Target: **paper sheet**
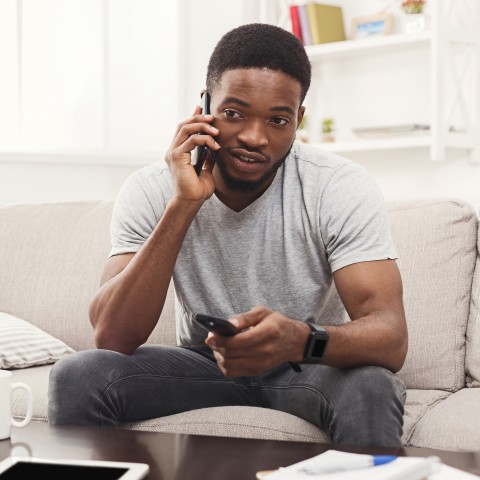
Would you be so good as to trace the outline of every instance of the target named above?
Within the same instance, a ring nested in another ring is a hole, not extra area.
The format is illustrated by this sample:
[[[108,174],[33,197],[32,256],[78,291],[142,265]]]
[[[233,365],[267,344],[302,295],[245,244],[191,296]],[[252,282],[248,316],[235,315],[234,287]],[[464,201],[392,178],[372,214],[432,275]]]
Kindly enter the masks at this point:
[[[399,457],[388,464],[377,466],[326,474],[310,474],[302,472],[302,468],[316,462],[328,453],[329,460],[338,459],[340,464],[348,463],[349,459],[358,454],[354,454],[333,450],[329,451],[301,462],[277,470],[263,477],[266,480],[420,480],[428,478],[428,480],[469,480],[480,479],[480,477],[439,463],[434,457]]]

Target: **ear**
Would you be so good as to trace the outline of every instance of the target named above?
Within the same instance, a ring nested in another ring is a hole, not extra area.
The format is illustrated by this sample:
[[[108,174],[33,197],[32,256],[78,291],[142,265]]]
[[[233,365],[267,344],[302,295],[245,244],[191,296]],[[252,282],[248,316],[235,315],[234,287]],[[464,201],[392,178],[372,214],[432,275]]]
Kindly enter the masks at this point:
[[[298,129],[304,116],[306,108],[305,106],[301,106],[298,111],[297,116],[297,129]]]
[[[207,91],[206,88],[202,88],[204,89],[201,89],[200,93],[200,97],[201,99],[206,91]]]

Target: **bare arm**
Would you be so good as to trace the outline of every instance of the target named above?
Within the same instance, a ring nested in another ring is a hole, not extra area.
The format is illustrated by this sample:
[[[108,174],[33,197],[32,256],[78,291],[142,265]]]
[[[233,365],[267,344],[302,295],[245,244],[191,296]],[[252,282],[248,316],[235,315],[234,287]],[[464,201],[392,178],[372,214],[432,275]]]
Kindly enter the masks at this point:
[[[329,345],[323,363],[339,367],[347,367],[363,365],[372,365],[381,366],[395,372],[403,366],[407,352],[408,336],[403,301],[403,286],[397,265],[394,260],[377,261],[357,263],[343,268],[334,273],[334,280],[339,294],[352,321],[344,325],[333,327],[325,327],[330,333]]]
[[[381,366],[395,372],[401,368],[406,356],[408,340],[406,323],[403,304],[402,282],[395,260],[383,260],[371,262],[362,262],[345,267],[334,273],[334,280],[339,294],[352,321],[340,326],[325,326],[330,338],[322,363],[336,367],[342,368],[366,365]],[[214,350],[218,364],[226,376],[259,375],[287,361],[300,362],[303,358],[303,354],[310,328],[301,321],[291,319],[263,307],[256,307],[250,311],[236,316],[234,321],[241,329],[252,327],[248,330],[233,337],[225,337],[209,334],[207,342]]]
[[[157,322],[162,311],[173,271],[174,265],[184,237],[192,220],[199,209],[198,205],[185,204],[181,199],[175,198],[168,205],[160,221],[138,254],[127,254],[110,257],[106,264],[102,277],[101,286],[92,300],[89,311],[91,322],[95,330],[95,341],[97,347],[130,354],[147,340]]]
[[[211,172],[213,164],[208,158],[200,176],[197,175],[191,162],[190,152],[195,146],[205,144],[214,151],[220,148],[211,135],[219,133],[208,123],[214,120],[212,116],[199,115],[199,106],[192,117],[179,125],[166,157],[175,185],[175,195],[168,203],[160,221],[137,254],[125,254],[111,257],[105,265],[100,287],[90,305],[89,311],[90,319],[95,331],[95,342],[97,347],[130,354],[146,341],[154,328],[161,314],[177,257],[188,228],[206,199],[212,195],[214,190],[214,181]],[[206,135],[194,135],[200,132]]]

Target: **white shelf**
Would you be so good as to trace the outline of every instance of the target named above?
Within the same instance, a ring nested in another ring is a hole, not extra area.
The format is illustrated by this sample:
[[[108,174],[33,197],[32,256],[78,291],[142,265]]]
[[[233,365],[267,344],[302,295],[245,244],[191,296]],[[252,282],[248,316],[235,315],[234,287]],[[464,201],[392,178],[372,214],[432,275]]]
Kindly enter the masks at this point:
[[[421,135],[423,136],[399,137],[392,138],[370,139],[356,140],[345,142],[320,143],[321,149],[337,153],[344,153],[400,149],[407,149],[425,147],[431,146],[432,142],[432,137],[429,135]]]
[[[386,50],[390,51],[397,48],[402,49],[406,47],[413,46],[429,45],[432,37],[430,31],[413,34],[398,34],[354,40],[349,40],[322,44],[307,46],[305,47],[309,57],[313,61],[326,58],[338,57],[338,58],[350,56],[361,53],[377,53],[382,50]]]

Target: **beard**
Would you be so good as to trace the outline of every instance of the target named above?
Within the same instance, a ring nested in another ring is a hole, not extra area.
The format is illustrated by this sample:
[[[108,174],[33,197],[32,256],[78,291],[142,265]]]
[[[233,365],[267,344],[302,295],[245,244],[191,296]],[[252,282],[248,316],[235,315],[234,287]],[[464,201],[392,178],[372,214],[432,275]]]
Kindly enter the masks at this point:
[[[218,167],[222,178],[227,187],[232,190],[243,193],[250,193],[257,190],[281,167],[290,153],[293,146],[293,141],[286,154],[273,164],[271,168],[261,177],[257,180],[247,180],[235,178],[229,174],[222,158],[214,151],[213,159]]]

